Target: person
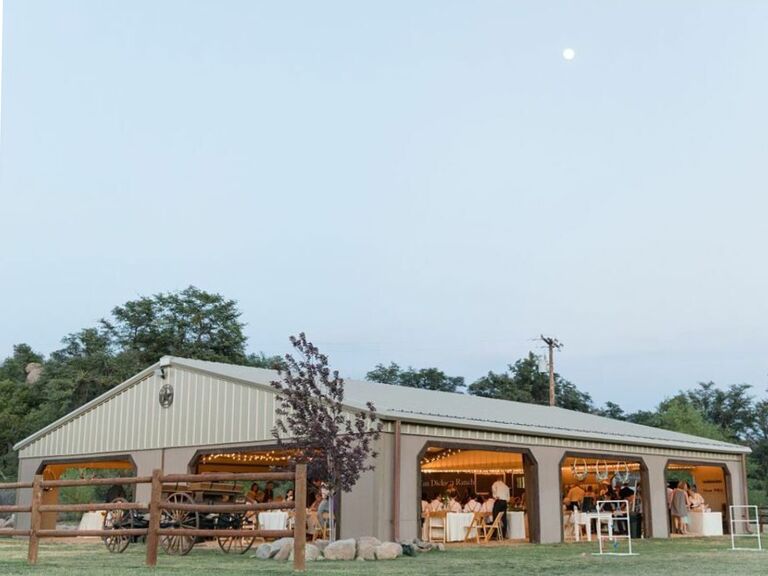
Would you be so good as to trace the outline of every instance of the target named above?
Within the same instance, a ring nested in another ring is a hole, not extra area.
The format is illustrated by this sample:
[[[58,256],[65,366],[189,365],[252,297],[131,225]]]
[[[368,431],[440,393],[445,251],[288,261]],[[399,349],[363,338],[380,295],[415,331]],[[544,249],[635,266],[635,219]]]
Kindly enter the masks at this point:
[[[294,490],[292,489],[288,489],[285,495],[285,501],[287,501],[289,502],[294,500]]]
[[[444,506],[440,497],[437,493],[431,502],[430,502],[429,506],[429,510],[433,512],[443,510]]]
[[[467,501],[464,506],[463,511],[466,513],[473,513],[480,512],[482,506],[481,502],[478,501],[477,497],[474,493],[470,492],[469,497]]]
[[[592,512],[596,511],[595,504],[595,497],[594,492],[592,486],[588,486],[585,493],[581,503],[581,510],[585,512]]]
[[[112,485],[107,492],[105,498],[105,502],[108,503],[112,502],[118,498],[126,499],[126,493],[122,485]]]
[[[687,484],[683,481],[678,484],[674,491],[672,500],[671,513],[673,520],[673,527],[676,534],[687,534],[688,513],[690,505],[687,493]]]
[[[251,485],[249,490],[246,494],[246,501],[250,503],[261,502],[258,498],[259,494],[259,489],[258,484],[254,482]]]
[[[493,520],[493,510],[495,503],[494,497],[488,497],[482,502],[480,512],[484,514],[485,522],[490,524]]]
[[[314,498],[313,502],[310,506],[309,510],[312,511],[316,512],[318,510],[319,506],[322,502],[323,498],[322,495],[322,491],[318,491],[314,493]]]
[[[567,494],[565,498],[565,503],[567,507],[571,510],[577,509],[581,509],[582,503],[585,495],[585,491],[577,484],[574,484],[570,489]]]
[[[329,526],[330,507],[329,502],[329,490],[324,486],[322,486],[320,493],[321,500],[317,509],[317,516],[319,525],[324,529]]]
[[[272,481],[268,481],[265,488],[262,502],[272,502],[274,499],[274,484]]]
[[[507,517],[508,503],[510,496],[510,490],[504,481],[504,477],[500,475],[496,482],[492,484],[491,489],[494,500],[492,514],[494,522],[499,513],[502,513],[501,520],[502,534],[502,538],[506,538],[507,533]]]
[[[689,489],[687,493],[689,498],[690,507],[692,511],[702,512],[706,507],[706,503],[702,495],[698,493],[696,485],[692,485]]]
[[[628,483],[623,483],[621,488],[619,491],[619,499],[623,500],[627,500],[629,511],[633,510],[634,508],[635,491],[630,487]]]
[[[430,508],[430,503],[427,494],[424,492],[422,492],[421,501],[421,515],[422,519],[425,517]]]
[[[457,499],[455,495],[449,499],[447,508],[448,512],[455,513],[461,513],[462,509],[461,503]]]

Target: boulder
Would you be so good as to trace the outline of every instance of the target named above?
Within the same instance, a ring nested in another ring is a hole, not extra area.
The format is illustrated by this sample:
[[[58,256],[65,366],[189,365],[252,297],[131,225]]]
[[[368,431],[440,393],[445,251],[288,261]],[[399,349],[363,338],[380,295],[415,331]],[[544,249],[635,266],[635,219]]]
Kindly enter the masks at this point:
[[[313,544],[307,543],[305,547],[305,561],[314,561],[318,560],[321,555],[321,551],[317,546]],[[287,559],[293,562],[294,556],[293,546]]]
[[[268,543],[263,543],[257,547],[256,553],[254,557],[260,559],[269,559],[273,556],[272,551],[272,546]],[[276,550],[275,554],[278,552]]]
[[[293,538],[289,537],[284,537],[286,538],[281,538],[270,543],[269,544],[271,548],[271,557],[273,557],[283,548],[285,544],[293,545]]]
[[[281,549],[274,555],[274,559],[279,561],[283,560],[287,560],[292,553],[293,549],[293,542],[289,543],[285,543]]]
[[[403,554],[403,550],[401,545],[395,542],[385,542],[376,548],[376,559],[381,560],[391,560],[395,559]]]
[[[357,539],[357,558],[365,560],[376,560],[375,552],[377,547],[381,545],[381,541],[379,539],[372,537],[362,537]]]
[[[328,546],[329,542],[328,540],[316,540],[312,542],[314,543],[313,544],[318,547],[322,554],[323,551],[324,553],[325,548]]]
[[[329,543],[323,553],[327,560],[354,560],[356,553],[356,541],[353,539],[345,539]]]
[[[416,551],[414,546],[415,545],[406,543],[407,544],[401,544],[403,552],[403,555],[406,556],[412,557],[416,555]]]

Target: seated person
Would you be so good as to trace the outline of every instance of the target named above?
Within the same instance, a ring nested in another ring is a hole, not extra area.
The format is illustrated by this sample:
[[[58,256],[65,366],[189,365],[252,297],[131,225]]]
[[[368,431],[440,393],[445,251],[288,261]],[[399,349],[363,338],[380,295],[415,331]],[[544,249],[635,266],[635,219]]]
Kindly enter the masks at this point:
[[[467,513],[473,513],[480,512],[482,507],[482,503],[474,493],[470,493],[468,499],[463,508],[463,511]]]
[[[440,511],[444,509],[443,503],[439,496],[440,495],[435,495],[435,496],[429,505],[429,510],[433,512],[438,511]]]
[[[425,517],[430,508],[430,503],[428,499],[428,497],[426,493],[422,493],[421,500],[421,514],[422,518]]]
[[[447,507],[447,511],[453,513],[459,513],[463,510],[461,504],[456,497],[451,497],[448,503]]]
[[[484,514],[484,516],[486,523],[493,523],[493,511],[495,500],[493,497],[487,497],[482,504],[480,512]]]
[[[289,502],[294,500],[294,490],[292,489],[288,489],[285,494],[284,500]]]
[[[247,502],[252,503],[260,502],[262,501],[259,497],[260,493],[259,489],[258,484],[254,482],[251,485],[249,490],[245,496]]]

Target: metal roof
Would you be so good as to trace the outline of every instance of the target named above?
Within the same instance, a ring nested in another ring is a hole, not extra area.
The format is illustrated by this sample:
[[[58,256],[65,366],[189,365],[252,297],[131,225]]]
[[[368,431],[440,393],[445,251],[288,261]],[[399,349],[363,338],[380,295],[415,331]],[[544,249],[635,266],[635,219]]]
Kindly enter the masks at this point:
[[[345,379],[345,405],[352,409],[363,409],[368,401],[372,401],[382,418],[439,426],[488,430],[571,439],[620,443],[635,445],[726,453],[749,453],[749,448],[737,445],[560,408],[479,397],[465,394],[425,390],[357,380]],[[18,443],[13,449],[23,448],[48,432],[107,400],[160,366],[177,366],[261,387],[271,388],[271,382],[280,378],[276,371],[243,366],[173,357],[164,357],[156,364],[96,399]]]

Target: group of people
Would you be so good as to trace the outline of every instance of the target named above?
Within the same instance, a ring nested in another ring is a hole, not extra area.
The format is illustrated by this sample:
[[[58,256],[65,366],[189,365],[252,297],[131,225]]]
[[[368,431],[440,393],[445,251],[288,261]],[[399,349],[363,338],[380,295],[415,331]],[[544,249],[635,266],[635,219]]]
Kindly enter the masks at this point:
[[[706,504],[703,497],[697,490],[696,485],[690,485],[685,481],[670,481],[667,487],[667,500],[668,506],[672,520],[672,527],[673,533],[683,535],[688,534],[688,528],[689,520],[688,515],[690,511],[706,511]]]
[[[265,503],[274,502],[293,501],[294,497],[294,493],[293,489],[288,489],[284,495],[276,495],[274,483],[270,481],[267,481],[263,489],[256,482],[252,483],[249,490],[246,494],[246,501],[250,503]]]
[[[619,487],[614,487],[611,483],[605,482],[601,484],[597,490],[591,485],[582,486],[578,484],[566,485],[564,492],[563,503],[567,510],[577,510],[583,512],[595,512],[597,501],[625,500],[629,503],[630,510],[634,509],[634,503],[636,496],[635,490],[625,482]],[[604,508],[607,510],[613,510],[612,506],[609,505]]]
[[[445,511],[452,513],[482,513],[487,524],[493,523],[494,519],[502,512],[501,523],[503,533],[507,534],[507,524],[506,511],[511,507],[523,507],[525,500],[524,493],[515,498],[511,498],[510,489],[505,482],[503,477],[499,477],[491,487],[491,495],[485,497],[471,490],[461,495],[453,484],[449,484],[444,493],[436,495],[430,500],[426,493],[422,493],[421,506],[422,518],[426,518],[431,512]]]

